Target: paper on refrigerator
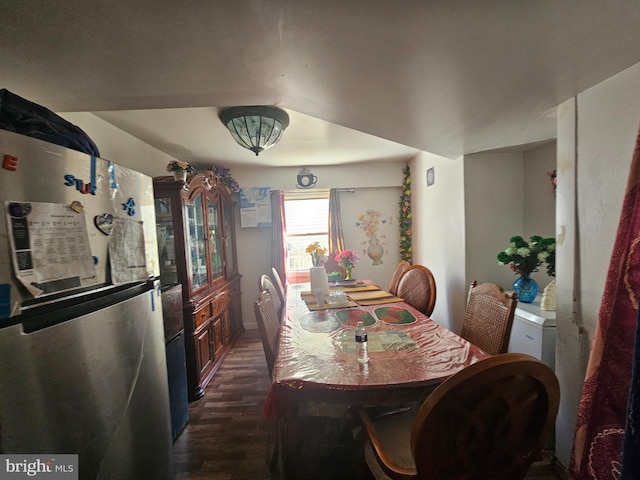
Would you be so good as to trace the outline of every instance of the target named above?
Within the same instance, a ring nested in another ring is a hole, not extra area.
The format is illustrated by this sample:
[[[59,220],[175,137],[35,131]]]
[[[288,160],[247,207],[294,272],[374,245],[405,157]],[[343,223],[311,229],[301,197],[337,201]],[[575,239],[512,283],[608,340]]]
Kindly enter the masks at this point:
[[[33,296],[37,297],[91,285],[97,283],[97,276],[90,248],[84,212],[73,210],[69,205],[40,202],[25,202],[5,201],[5,213],[13,266],[16,277]]]

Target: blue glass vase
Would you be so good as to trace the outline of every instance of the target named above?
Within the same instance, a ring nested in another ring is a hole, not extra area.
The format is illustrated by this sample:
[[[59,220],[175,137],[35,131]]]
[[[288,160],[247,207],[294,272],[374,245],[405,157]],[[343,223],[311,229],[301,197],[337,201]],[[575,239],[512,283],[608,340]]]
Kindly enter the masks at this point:
[[[513,288],[514,292],[518,295],[518,301],[525,303],[532,303],[535,299],[539,290],[539,287],[536,281],[528,276],[526,277],[523,276],[518,278],[513,284]]]

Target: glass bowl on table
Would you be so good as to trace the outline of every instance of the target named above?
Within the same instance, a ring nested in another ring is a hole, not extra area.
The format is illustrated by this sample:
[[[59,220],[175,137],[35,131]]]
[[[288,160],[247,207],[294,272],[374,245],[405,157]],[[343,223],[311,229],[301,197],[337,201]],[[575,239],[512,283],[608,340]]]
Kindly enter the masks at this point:
[[[344,291],[340,290],[335,290],[330,292],[330,293],[326,298],[326,303],[331,307],[339,307],[348,304],[348,300],[347,296]]]

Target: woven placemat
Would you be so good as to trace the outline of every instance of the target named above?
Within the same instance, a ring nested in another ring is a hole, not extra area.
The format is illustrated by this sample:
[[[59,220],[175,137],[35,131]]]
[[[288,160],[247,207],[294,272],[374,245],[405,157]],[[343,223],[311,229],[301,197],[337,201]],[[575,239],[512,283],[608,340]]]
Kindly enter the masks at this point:
[[[369,300],[395,296],[390,293],[383,290],[378,289],[376,290],[365,291],[359,292],[349,292],[348,294],[349,298],[357,302],[367,300]]]
[[[360,305],[365,306],[383,304],[389,303],[402,302],[403,300],[402,298],[394,296],[389,296],[391,297],[379,298],[375,299],[358,301],[357,303]]]
[[[379,290],[381,289],[377,286],[373,285],[372,285],[367,286],[345,287],[340,288],[346,293],[353,292],[370,291],[374,291]]]

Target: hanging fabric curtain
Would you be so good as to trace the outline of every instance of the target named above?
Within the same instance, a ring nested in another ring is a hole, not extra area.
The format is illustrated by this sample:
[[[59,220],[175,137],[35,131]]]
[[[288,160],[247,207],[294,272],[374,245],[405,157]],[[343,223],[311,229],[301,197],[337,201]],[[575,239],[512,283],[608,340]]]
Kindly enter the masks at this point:
[[[344,238],[341,217],[339,193],[337,189],[330,189],[329,198],[329,214],[328,218],[329,226],[328,248],[330,256],[333,256],[345,249]]]
[[[286,285],[286,271],[285,267],[286,263],[287,251],[284,240],[284,233],[286,229],[284,206],[284,192],[280,190],[271,190],[272,234],[272,266],[277,270],[281,277],[282,282]]]
[[[636,252],[640,236],[640,136],[637,138],[618,228],[599,312],[599,317],[587,368],[579,410],[575,436],[569,469],[569,479],[576,480],[599,478],[613,478],[611,473],[620,469],[625,428],[626,412],[631,382],[634,341],[638,308],[638,293],[640,289],[639,258]],[[627,479],[637,478],[637,468],[634,475],[621,477]]]
[[[637,473],[640,472],[640,316],[636,325],[635,343],[632,370],[632,375],[627,412],[626,426],[623,450],[622,473],[621,480],[632,480],[637,477]]]

